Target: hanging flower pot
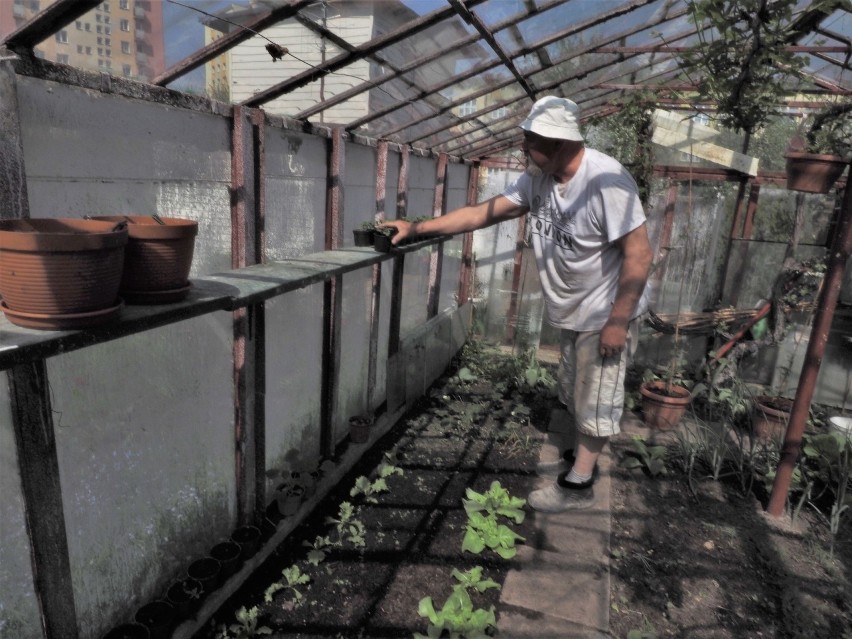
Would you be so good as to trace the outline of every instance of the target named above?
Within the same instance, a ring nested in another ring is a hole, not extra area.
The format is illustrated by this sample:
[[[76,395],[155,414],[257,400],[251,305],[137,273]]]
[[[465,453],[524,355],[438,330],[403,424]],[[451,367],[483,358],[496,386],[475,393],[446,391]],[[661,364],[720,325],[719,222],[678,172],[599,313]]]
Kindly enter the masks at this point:
[[[810,193],[828,193],[832,186],[842,174],[847,164],[840,156],[789,151],[785,155],[786,161],[787,185],[788,189]]]
[[[175,218],[164,218],[157,216],[104,216],[91,219],[127,222],[129,238],[125,253],[124,273],[121,281],[120,294],[125,301],[134,304],[157,304],[172,303],[184,299],[189,293],[191,286],[188,279],[193,257],[195,240],[198,230],[198,223],[194,220]]]
[[[149,603],[141,607],[136,613],[134,617],[135,621],[145,626],[149,630],[150,639],[168,639],[171,635],[171,631],[175,622],[175,609],[173,605],[166,601],[161,601],[157,600]]]
[[[679,423],[691,401],[690,391],[684,387],[673,384],[668,384],[660,379],[642,383],[640,387],[640,392],[643,398],[642,407],[645,423],[652,428],[663,431],[671,430]]]
[[[757,396],[752,399],[753,414],[752,418],[753,431],[756,437],[762,440],[780,441],[786,433],[793,402],[787,398],[772,396]]]
[[[105,323],[117,316],[122,304],[118,293],[121,280],[128,234],[123,225],[117,226],[114,222],[59,218],[0,220],[0,294],[3,310],[10,322],[24,327],[51,330],[81,329]]]

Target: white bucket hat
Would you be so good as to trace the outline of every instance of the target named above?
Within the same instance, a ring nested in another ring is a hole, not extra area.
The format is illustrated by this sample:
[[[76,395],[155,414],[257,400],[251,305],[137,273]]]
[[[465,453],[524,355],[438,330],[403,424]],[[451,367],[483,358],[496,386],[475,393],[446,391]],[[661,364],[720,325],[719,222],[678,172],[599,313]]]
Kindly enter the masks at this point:
[[[578,122],[579,108],[577,104],[570,100],[553,96],[547,96],[536,101],[526,119],[520,124],[520,128],[547,138],[575,141],[583,141],[584,139],[580,131]]]

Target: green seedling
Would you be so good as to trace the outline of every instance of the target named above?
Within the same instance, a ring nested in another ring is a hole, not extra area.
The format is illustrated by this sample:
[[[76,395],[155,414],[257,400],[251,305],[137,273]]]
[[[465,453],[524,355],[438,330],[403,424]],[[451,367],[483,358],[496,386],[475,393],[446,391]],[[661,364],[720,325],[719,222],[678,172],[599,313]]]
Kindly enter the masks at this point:
[[[356,480],[354,485],[350,491],[350,497],[356,497],[363,494],[365,502],[372,503],[378,503],[377,494],[389,491],[386,481],[384,477],[380,477],[372,481],[365,476],[359,476]]]
[[[337,517],[327,517],[325,522],[334,526],[336,533],[336,538],[331,544],[339,546],[346,542],[350,543],[357,547],[362,547],[366,545],[365,535],[366,529],[363,523],[355,517],[355,507],[349,502],[341,502]]]
[[[504,516],[518,524],[524,521],[525,514],[523,510],[526,500],[512,496],[498,481],[494,481],[486,492],[478,493],[468,487],[466,491],[467,499],[463,500],[464,507],[469,516],[473,513],[484,513],[488,516]]]
[[[482,553],[485,548],[489,548],[505,559],[509,559],[515,556],[517,552],[516,543],[520,541],[525,541],[525,538],[519,535],[506,525],[498,523],[494,516],[485,516],[477,512],[469,512],[468,521],[462,546],[462,550],[478,554]]]
[[[300,602],[303,596],[301,592],[297,587],[310,583],[310,577],[302,572],[297,565],[292,565],[282,571],[282,580],[271,584],[264,593],[264,601],[268,603],[272,602],[274,595],[278,592],[284,590],[289,590],[291,595],[290,600],[294,603]]]
[[[440,609],[436,611],[431,597],[426,597],[420,600],[418,610],[420,616],[428,619],[430,623],[426,635],[415,633],[413,639],[437,639],[446,635],[451,639],[487,639],[489,630],[495,626],[496,618],[493,605],[488,609],[475,609],[469,594],[464,588],[456,588]]]
[[[324,561],[327,556],[331,543],[330,537],[326,536],[317,536],[312,544],[303,540],[302,545],[310,549],[307,554],[306,560],[312,565],[317,566]]]
[[[634,436],[631,443],[633,447],[625,452],[627,456],[622,463],[625,468],[631,469],[640,468],[648,472],[650,476],[655,477],[659,475],[665,475],[667,471],[665,462],[667,454],[667,448],[664,446],[649,446],[643,438],[639,436]]]
[[[249,609],[242,607],[235,613],[237,623],[226,626],[224,625],[220,626],[215,639],[249,639],[261,635],[271,635],[273,631],[266,626],[258,626],[258,619],[259,612],[256,606]]]
[[[459,583],[453,589],[474,590],[481,593],[489,589],[494,588],[500,589],[500,585],[495,581],[489,578],[482,579],[482,567],[477,566],[467,571],[463,572],[453,568],[452,575]]]

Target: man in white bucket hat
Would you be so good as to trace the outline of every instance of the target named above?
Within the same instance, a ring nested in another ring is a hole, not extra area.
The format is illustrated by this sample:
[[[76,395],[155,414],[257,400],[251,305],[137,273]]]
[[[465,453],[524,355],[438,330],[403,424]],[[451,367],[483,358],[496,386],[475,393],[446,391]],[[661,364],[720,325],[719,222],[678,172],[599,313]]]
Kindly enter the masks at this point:
[[[531,493],[527,503],[540,512],[556,512],[593,506],[596,462],[609,437],[618,433],[624,400],[624,374],[638,340],[638,317],[646,310],[644,292],[653,256],[635,180],[618,161],[594,149],[585,148],[578,118],[579,106],[567,99],[552,96],[539,99],[520,126],[524,131],[523,149],[528,159],[527,170],[499,196],[422,222],[390,221],[384,224],[397,228],[393,243],[421,235],[456,234],[482,228],[528,213],[527,232],[536,256],[549,322],[561,330],[561,354],[559,370],[559,396],[576,426],[575,450],[565,450],[559,462],[538,464],[539,474],[557,476],[554,483]]]

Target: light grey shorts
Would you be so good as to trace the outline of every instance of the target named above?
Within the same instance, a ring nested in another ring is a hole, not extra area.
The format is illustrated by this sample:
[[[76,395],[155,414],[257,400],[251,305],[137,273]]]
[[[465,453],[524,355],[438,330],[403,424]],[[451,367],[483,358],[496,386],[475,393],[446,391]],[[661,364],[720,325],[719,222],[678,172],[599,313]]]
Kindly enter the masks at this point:
[[[624,403],[624,382],[626,370],[635,352],[638,341],[638,318],[629,323],[626,347],[618,357],[602,358],[599,351],[600,332],[581,332],[563,329],[561,333],[561,353],[558,377],[559,399],[573,415],[578,431],[590,437],[608,437],[619,433]]]

